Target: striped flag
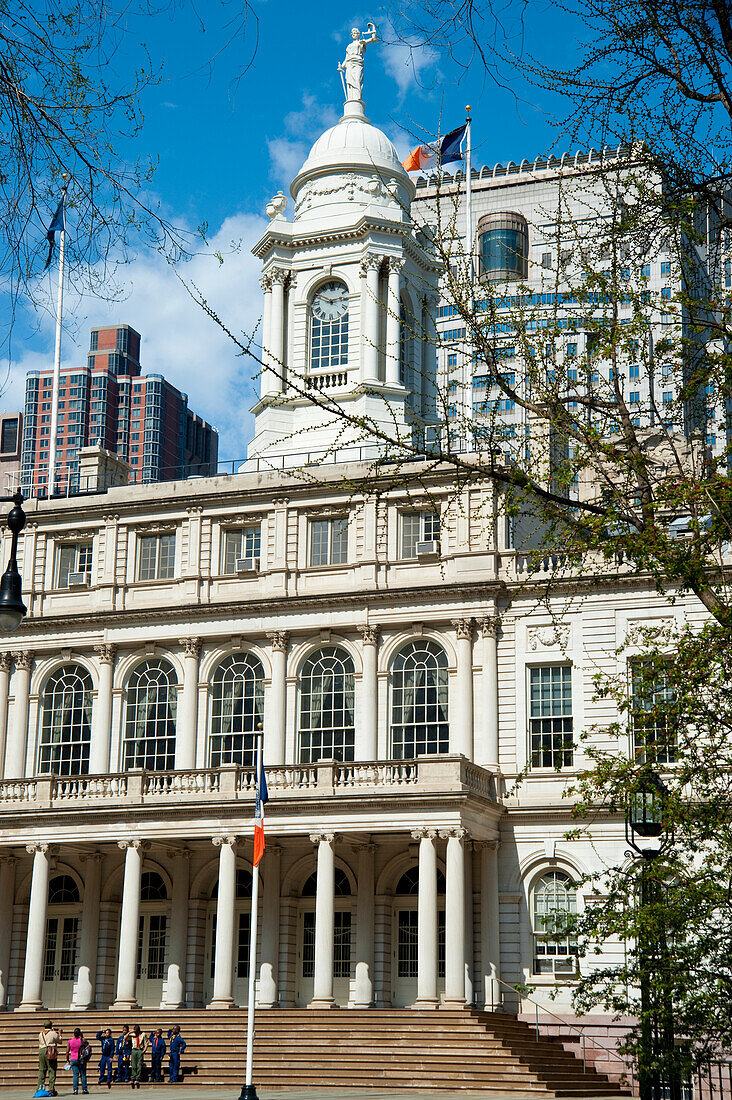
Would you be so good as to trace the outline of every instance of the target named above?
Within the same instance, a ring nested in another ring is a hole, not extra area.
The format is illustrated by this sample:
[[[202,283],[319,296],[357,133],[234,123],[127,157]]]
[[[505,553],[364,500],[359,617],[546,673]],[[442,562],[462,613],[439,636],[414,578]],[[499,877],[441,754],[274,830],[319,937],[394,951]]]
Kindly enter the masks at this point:
[[[434,143],[426,145],[420,145],[413,150],[403,164],[407,172],[420,171],[426,168],[436,167],[463,159],[462,146],[465,140],[467,128],[467,122]]]
[[[268,793],[263,763],[260,758],[260,771],[256,797],[255,812],[253,865],[257,866],[261,860],[265,847],[264,822],[264,805],[268,800]]]

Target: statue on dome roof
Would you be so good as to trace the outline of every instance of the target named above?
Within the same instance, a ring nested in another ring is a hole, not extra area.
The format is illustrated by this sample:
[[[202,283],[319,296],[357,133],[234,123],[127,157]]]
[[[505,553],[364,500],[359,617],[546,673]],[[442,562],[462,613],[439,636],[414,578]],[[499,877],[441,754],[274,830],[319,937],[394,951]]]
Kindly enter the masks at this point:
[[[344,60],[338,66],[338,70],[341,74],[344,85],[344,91],[346,95],[346,102],[362,101],[363,93],[364,49],[369,44],[379,40],[374,23],[368,23],[364,38],[358,28],[352,28],[351,33],[351,41],[347,47]]]

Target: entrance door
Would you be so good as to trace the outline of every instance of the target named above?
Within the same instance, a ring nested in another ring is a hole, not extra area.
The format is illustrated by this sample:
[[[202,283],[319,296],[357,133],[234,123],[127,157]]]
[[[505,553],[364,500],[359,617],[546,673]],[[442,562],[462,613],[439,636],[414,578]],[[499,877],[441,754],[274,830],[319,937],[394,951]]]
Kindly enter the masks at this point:
[[[336,908],[334,915],[333,973],[333,994],[335,1002],[342,1006],[348,1006],[350,995],[351,959],[352,951],[352,914],[350,909]],[[308,908],[301,911],[299,921],[298,950],[298,966],[296,996],[297,1006],[306,1006],[312,1000],[314,992],[315,944],[315,910]]]
[[[248,995],[249,958],[250,936],[250,911],[237,908],[233,982],[232,993],[234,1004],[246,1008]],[[205,961],[204,1002],[209,1003],[213,997],[216,943],[216,911],[211,911],[208,916],[207,949]]]
[[[165,961],[167,938],[167,916],[165,912],[147,912],[140,915],[138,929],[137,972],[136,997],[141,1007],[158,1007],[162,1004],[163,982],[165,975]]]
[[[400,899],[394,913],[392,937],[393,948],[392,967],[392,1006],[403,1007],[413,1004],[417,999],[418,957],[418,912],[416,903],[405,899]],[[445,909],[438,909],[438,998],[444,994],[445,958]]]
[[[75,975],[80,921],[78,916],[52,916],[47,917],[42,990],[42,1000],[46,1008],[67,1008],[71,1005]]]

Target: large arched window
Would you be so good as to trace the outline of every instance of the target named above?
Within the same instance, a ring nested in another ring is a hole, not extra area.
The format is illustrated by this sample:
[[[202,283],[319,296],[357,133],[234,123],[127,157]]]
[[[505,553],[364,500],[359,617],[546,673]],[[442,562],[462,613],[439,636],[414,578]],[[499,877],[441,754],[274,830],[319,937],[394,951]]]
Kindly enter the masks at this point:
[[[129,677],[126,694],[126,715],[122,765],[124,769],[141,768],[148,770],[168,770],[174,768],[175,754],[177,679],[173,666],[166,659],[147,660],[135,668]]]
[[[53,773],[63,776],[83,775],[88,773],[92,714],[92,693],[93,685],[90,673],[79,664],[71,664],[58,669],[47,681],[42,698],[42,724],[38,763],[38,773]]]
[[[448,698],[448,682],[447,659],[443,648],[433,641],[420,639],[409,643],[398,651],[392,662],[391,685],[391,732],[392,752],[395,759],[410,759],[421,755],[445,753],[449,751]]]
[[[332,280],[319,287],[312,298],[310,310],[310,370],[333,370],[348,366],[348,320],[349,300],[347,287],[340,281]]]
[[[48,891],[48,901],[49,905],[61,904],[70,904],[79,903],[81,899],[79,889],[75,880],[70,875],[58,875],[50,879]]]
[[[209,766],[238,765],[253,766],[256,762],[256,732],[263,719],[263,692],[264,670],[258,658],[246,653],[230,655],[220,662],[214,671],[209,749]]]
[[[346,651],[336,646],[327,646],[313,653],[303,664],[300,677],[300,762],[313,763],[321,759],[354,760],[354,667],[352,659]]]
[[[533,895],[533,973],[538,974],[570,974],[575,972],[577,948],[571,925],[573,916],[577,911],[577,897],[576,888],[569,875],[561,871],[554,870],[544,874],[534,886]]]

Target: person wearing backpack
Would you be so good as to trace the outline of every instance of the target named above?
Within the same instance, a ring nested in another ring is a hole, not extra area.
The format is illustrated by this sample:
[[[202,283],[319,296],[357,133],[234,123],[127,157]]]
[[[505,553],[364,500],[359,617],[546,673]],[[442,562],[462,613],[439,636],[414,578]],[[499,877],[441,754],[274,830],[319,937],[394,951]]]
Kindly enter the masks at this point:
[[[58,1096],[55,1086],[56,1078],[58,1045],[61,1040],[61,1031],[54,1029],[52,1022],[48,1020],[45,1027],[39,1034],[39,1057],[38,1092],[45,1092],[45,1080],[48,1075],[48,1091],[51,1096]]]
[[[73,1093],[77,1095],[79,1082],[81,1082],[83,1094],[88,1094],[86,1067],[88,1058],[91,1054],[91,1046],[84,1038],[80,1028],[76,1027],[71,1038],[69,1038],[67,1046],[67,1062],[71,1065],[72,1073]]]
[[[99,1085],[105,1084],[111,1089],[113,1073],[113,1058],[116,1046],[110,1027],[97,1032],[96,1037],[101,1043],[101,1054],[99,1066]]]

